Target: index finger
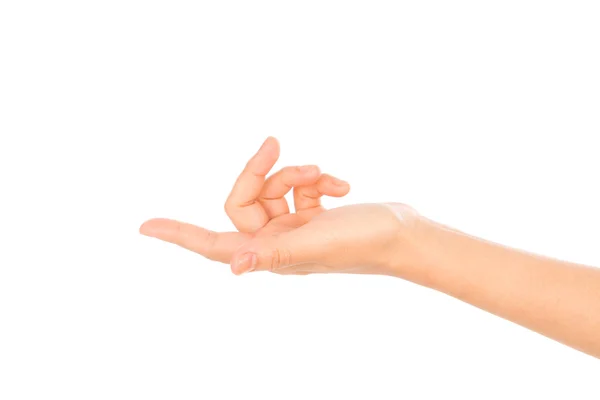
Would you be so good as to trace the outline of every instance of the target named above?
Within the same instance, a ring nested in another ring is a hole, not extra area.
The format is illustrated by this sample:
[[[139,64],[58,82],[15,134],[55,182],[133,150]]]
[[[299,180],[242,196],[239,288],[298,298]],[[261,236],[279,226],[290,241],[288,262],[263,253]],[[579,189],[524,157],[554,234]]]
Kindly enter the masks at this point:
[[[263,227],[269,220],[268,216],[261,204],[257,201],[265,181],[265,178],[276,162],[279,157],[280,150],[278,141],[273,137],[268,137],[255,155],[249,160],[244,169],[237,179],[225,204],[225,211],[237,229],[241,232],[251,233]]]

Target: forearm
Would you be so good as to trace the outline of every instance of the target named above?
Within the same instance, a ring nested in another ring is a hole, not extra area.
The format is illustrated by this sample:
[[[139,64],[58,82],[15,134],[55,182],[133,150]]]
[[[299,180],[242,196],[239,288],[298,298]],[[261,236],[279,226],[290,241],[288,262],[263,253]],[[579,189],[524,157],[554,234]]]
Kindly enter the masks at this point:
[[[423,218],[417,225],[413,241],[419,255],[418,265],[413,267],[418,270],[407,273],[421,283],[575,348],[600,358],[600,269],[552,259],[513,249],[473,237],[445,227]]]

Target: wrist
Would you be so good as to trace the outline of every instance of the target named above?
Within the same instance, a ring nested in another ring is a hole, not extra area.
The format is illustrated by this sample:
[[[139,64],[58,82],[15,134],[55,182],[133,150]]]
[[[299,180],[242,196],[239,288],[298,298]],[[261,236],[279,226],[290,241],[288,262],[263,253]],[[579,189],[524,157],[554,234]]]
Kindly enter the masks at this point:
[[[455,233],[449,228],[444,226],[421,215],[409,206],[397,203],[387,203],[388,207],[393,211],[399,222],[393,254],[390,259],[389,270],[389,275],[410,281],[426,287],[437,288],[440,276],[435,255],[443,252],[448,243],[445,236]]]
[[[478,265],[484,263],[491,251],[500,258],[503,248],[432,220],[417,213],[410,223],[404,226],[399,237],[396,255],[393,259],[392,275],[460,298],[462,293],[468,289],[470,284],[469,274],[465,272],[465,265]]]

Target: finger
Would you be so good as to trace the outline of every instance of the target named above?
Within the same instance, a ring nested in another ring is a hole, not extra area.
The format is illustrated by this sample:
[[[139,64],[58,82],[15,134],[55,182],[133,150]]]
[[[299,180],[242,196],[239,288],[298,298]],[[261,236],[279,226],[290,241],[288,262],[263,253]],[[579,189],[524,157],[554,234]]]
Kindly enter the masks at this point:
[[[172,243],[197,253],[209,259],[225,263],[229,263],[234,252],[245,242],[249,240],[249,236],[243,233],[233,232],[218,233],[189,224],[169,219],[152,219],[144,223],[140,228],[140,233],[147,236],[154,237],[161,240]]]
[[[225,211],[237,229],[241,232],[253,232],[265,225],[268,221],[268,217],[262,206],[257,200],[265,181],[265,177],[277,161],[280,151],[278,142],[274,137],[270,137],[265,140],[262,146],[254,156],[249,160],[241,174],[237,179],[225,204]]]
[[[307,210],[322,209],[321,204],[321,196],[342,197],[349,193],[350,187],[348,183],[327,174],[322,174],[316,183],[312,185],[294,187],[294,204],[296,212],[307,211]]]
[[[244,244],[234,252],[231,261],[231,271],[237,275],[252,271],[268,271],[275,272],[299,264],[320,262],[327,250],[327,238],[312,231],[306,231],[301,227],[291,231],[268,237],[256,238]]]
[[[290,212],[285,196],[293,187],[314,184],[318,181],[320,174],[319,168],[314,165],[308,165],[299,167],[286,167],[269,177],[265,182],[259,197],[259,200],[263,207],[269,218],[273,218]]]

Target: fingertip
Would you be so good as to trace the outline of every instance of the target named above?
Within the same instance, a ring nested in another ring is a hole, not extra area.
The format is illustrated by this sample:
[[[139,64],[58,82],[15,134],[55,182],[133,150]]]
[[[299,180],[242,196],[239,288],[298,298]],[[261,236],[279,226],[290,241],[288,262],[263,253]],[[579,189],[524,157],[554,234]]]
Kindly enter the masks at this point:
[[[331,177],[331,179],[332,183],[336,186],[343,187],[349,187],[349,183],[343,180],[333,177]]]
[[[150,236],[154,237],[162,231],[166,230],[172,225],[176,224],[176,222],[168,219],[160,218],[155,218],[145,221],[139,228],[139,233],[146,236]]]
[[[245,253],[238,256],[234,256],[231,260],[230,266],[233,274],[238,276],[255,270],[257,262],[257,258],[256,254],[252,253]]]
[[[351,185],[347,182],[346,182],[341,186],[343,189],[341,197],[346,195],[350,192],[351,188]]]
[[[279,147],[279,143],[278,139],[273,136],[268,136],[265,141],[265,142],[269,142],[274,144],[272,145]]]
[[[270,136],[265,139],[265,140],[259,150],[259,152],[263,152],[273,153],[278,155],[280,150],[280,146],[279,142],[275,137],[271,136]]]
[[[151,225],[152,227],[153,220],[147,220],[140,225],[139,229],[139,233],[146,236],[150,236],[150,234],[152,230]]]
[[[319,190],[322,194],[333,197],[342,197],[349,193],[350,189],[350,184],[345,181],[332,176],[324,174],[324,179],[318,183],[320,183]]]
[[[280,152],[278,141],[273,137],[269,136],[263,143],[259,150],[255,154],[248,162],[246,168],[255,174],[258,175],[266,176],[271,169],[275,164],[279,158]]]

